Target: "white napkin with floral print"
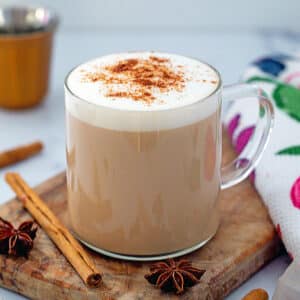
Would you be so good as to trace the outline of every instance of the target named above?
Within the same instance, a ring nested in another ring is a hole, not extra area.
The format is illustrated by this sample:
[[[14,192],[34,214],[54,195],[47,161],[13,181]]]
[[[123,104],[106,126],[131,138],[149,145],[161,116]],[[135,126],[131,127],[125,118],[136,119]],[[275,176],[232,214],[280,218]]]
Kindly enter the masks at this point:
[[[274,224],[290,256],[300,263],[300,57],[287,55],[275,55],[261,58],[251,64],[244,74],[242,80],[246,82],[254,83],[264,89],[268,96],[272,100],[275,110],[275,123],[269,144],[260,162],[252,174],[250,178],[261,196],[268,209]],[[246,106],[244,102],[234,104],[225,120],[229,134],[238,153],[241,152],[250,139],[255,128],[253,120],[248,116],[252,113],[253,105]]]

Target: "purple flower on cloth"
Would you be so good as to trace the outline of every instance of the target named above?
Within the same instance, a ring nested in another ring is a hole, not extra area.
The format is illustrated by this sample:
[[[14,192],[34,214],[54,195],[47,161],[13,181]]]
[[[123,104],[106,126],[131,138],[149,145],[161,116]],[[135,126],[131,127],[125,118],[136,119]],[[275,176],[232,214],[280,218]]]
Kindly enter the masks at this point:
[[[249,160],[245,158],[243,158],[239,159],[236,163],[236,167],[245,167],[248,163],[249,165]],[[254,186],[255,182],[255,176],[256,178],[255,170],[254,170],[250,173],[249,178],[250,181]]]
[[[256,176],[255,170],[254,170],[250,173],[249,178],[250,182],[254,185],[255,184],[255,180]]]
[[[249,141],[255,129],[255,126],[251,126],[244,129],[239,133],[235,142],[233,140],[233,136],[236,130],[240,123],[241,115],[242,114],[235,114],[230,120],[227,126],[227,129],[229,136],[233,143],[238,154],[241,153]]]
[[[294,182],[290,191],[290,196],[292,203],[296,208],[300,209],[300,177],[298,177],[295,182]]]
[[[229,122],[227,128],[228,133],[231,140],[233,140],[233,137],[234,133],[238,126],[240,121],[241,116],[240,114],[236,114]]]
[[[245,147],[248,143],[254,132],[255,128],[255,126],[251,126],[247,127],[240,132],[235,142],[235,148],[238,154],[242,152]]]
[[[239,155],[241,153],[249,141],[255,129],[255,126],[251,126],[244,129],[238,134],[236,141],[233,140],[233,136],[236,130],[240,123],[241,115],[242,114],[235,114],[230,120],[227,126],[227,131],[230,138],[234,145],[236,151]],[[236,163],[236,167],[245,167],[248,163],[249,165],[249,160],[245,158],[240,158]],[[249,175],[249,179],[252,184],[256,183],[255,182],[255,171],[254,171]]]

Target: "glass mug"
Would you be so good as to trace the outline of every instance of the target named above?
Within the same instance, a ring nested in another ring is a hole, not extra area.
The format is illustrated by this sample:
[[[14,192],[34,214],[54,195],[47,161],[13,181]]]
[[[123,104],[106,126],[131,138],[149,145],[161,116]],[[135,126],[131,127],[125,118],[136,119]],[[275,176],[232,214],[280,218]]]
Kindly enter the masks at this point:
[[[156,260],[184,255],[201,247],[209,241],[215,234],[219,225],[219,218],[216,204],[220,190],[231,187],[245,179],[257,164],[270,137],[274,116],[272,104],[256,86],[245,84],[237,84],[225,87],[222,91],[222,82],[219,72],[209,65],[218,74],[219,82],[214,91],[207,97],[186,106],[154,111],[142,111],[122,110],[91,103],[76,95],[71,89],[68,83],[70,72],[65,81],[65,87],[67,154],[67,174],[68,208],[73,232],[85,245],[100,253],[116,258],[131,260]],[[258,99],[261,114],[251,141],[239,156],[225,167],[221,167],[222,138],[221,140],[221,109],[222,99],[231,102],[240,101],[253,96]],[[163,121],[165,128],[160,128]]]

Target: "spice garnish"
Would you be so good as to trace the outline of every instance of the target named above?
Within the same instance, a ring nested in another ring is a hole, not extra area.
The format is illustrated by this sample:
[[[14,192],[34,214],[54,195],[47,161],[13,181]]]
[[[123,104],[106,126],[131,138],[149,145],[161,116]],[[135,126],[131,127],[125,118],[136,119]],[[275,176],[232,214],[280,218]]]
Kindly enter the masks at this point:
[[[174,66],[168,58],[155,57],[154,55],[147,58],[127,59],[122,60],[110,65],[100,66],[95,65],[93,71],[82,70],[82,82],[101,82],[106,85],[107,92],[105,96],[115,98],[129,98],[135,101],[141,101],[150,104],[155,100],[154,91],[164,92],[168,92],[172,90],[180,91],[184,88],[186,79],[181,66]]]
[[[69,231],[54,214],[42,199],[38,195],[22,178],[18,173],[7,173],[5,176],[6,181],[17,195],[19,200],[21,201],[23,205],[31,214],[65,256],[84,281],[89,287],[99,287],[101,283],[102,278],[101,276],[89,255],[81,245],[72,235]]]
[[[36,236],[37,227],[33,221],[29,221],[23,222],[16,230],[11,223],[7,221],[0,217],[0,254],[6,254],[14,256],[21,256],[28,257],[29,252],[33,247],[33,241]]]
[[[200,279],[205,272],[205,270],[200,269],[193,267],[191,262],[187,260],[181,260],[177,262],[172,259],[170,259],[164,262],[159,262],[155,263],[150,266],[150,273],[145,275],[145,279],[150,283],[157,286],[164,291],[168,292],[172,291],[179,295],[184,292],[186,287],[190,287],[198,283]]]
[[[43,144],[39,141],[37,141],[27,145],[22,145],[12,149],[1,152],[0,153],[0,168],[13,164],[26,159],[38,153],[42,150],[43,146]]]
[[[269,298],[268,294],[264,289],[258,288],[260,289],[255,289],[251,291],[246,295],[241,299],[243,300],[268,300]]]

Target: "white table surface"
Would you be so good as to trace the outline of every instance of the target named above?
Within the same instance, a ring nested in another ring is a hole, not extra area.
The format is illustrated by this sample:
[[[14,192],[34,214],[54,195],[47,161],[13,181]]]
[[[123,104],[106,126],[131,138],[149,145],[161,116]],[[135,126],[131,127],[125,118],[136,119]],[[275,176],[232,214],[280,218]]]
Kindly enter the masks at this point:
[[[174,52],[201,58],[217,67],[221,73],[225,84],[237,81],[242,71],[250,61],[261,55],[279,51],[291,52],[300,50],[300,35],[284,31],[242,31],[237,29],[233,32],[208,30],[204,31],[159,31],[103,32],[90,31],[68,32],[58,32],[55,41],[51,85],[49,93],[43,104],[35,109],[17,112],[0,110],[0,149],[6,149],[13,146],[39,139],[43,140],[45,147],[43,153],[29,160],[8,168],[0,170],[0,203],[3,203],[14,195],[5,183],[3,178],[6,171],[10,170],[20,172],[32,186],[37,184],[65,169],[64,126],[64,102],[63,85],[64,77],[71,68],[80,63],[91,58],[108,53],[132,50],[156,50]],[[239,300],[251,289],[260,287],[266,289],[272,296],[278,277],[283,273],[289,262],[288,256],[281,256],[265,267],[229,296],[227,300]],[[15,300],[24,298],[16,294],[0,288],[0,300]]]

